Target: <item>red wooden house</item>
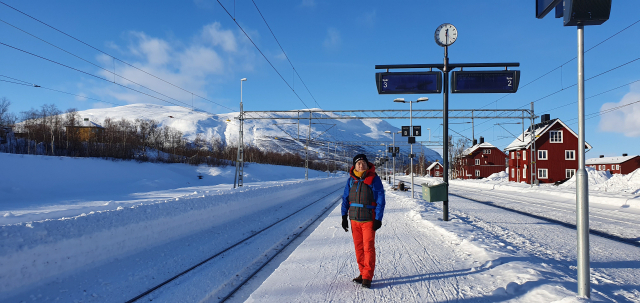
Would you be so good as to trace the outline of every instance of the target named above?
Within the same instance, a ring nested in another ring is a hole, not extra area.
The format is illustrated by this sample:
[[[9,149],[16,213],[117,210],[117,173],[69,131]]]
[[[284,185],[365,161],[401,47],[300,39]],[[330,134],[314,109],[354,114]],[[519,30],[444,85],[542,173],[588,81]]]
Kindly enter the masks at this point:
[[[438,160],[435,161],[437,162],[433,162],[427,169],[427,174],[432,177],[442,177],[443,175],[443,167],[441,163],[440,164]]]
[[[457,160],[456,177],[464,179],[476,179],[485,178],[491,175],[505,170],[506,165],[505,161],[506,157],[505,153],[493,145],[489,143],[484,142],[484,138],[480,137],[480,142],[463,151],[462,156]]]
[[[636,155],[632,156],[628,156],[628,154],[622,154],[622,157],[605,157],[602,155],[598,158],[587,159],[585,162],[585,166],[589,166],[599,171],[610,171],[611,174],[628,174],[634,171],[640,167],[640,156]]]
[[[505,149],[509,155],[508,166],[509,181],[518,182],[534,183],[537,181],[543,183],[552,183],[570,178],[574,175],[578,165],[577,155],[578,147],[578,135],[559,119],[550,119],[549,113],[541,116],[541,122],[533,126],[533,133],[530,127],[507,147]],[[585,149],[591,149],[590,145],[585,142]]]

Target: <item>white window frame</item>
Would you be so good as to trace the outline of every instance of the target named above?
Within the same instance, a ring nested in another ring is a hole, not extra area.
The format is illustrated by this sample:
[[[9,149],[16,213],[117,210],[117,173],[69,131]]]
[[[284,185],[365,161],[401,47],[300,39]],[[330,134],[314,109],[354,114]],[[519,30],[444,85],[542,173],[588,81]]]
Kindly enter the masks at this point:
[[[542,168],[538,168],[538,179],[548,179],[548,169]]]
[[[515,159],[515,153],[513,150],[511,153],[511,159]]]
[[[553,131],[549,131],[549,142],[552,143],[563,143],[563,131],[561,130],[551,130]],[[554,134],[559,134],[559,141],[556,135],[555,137]]]
[[[620,170],[620,165],[616,165],[616,170]]]
[[[576,160],[575,157],[575,150],[565,150],[565,160]],[[568,157],[569,155],[569,154],[573,157]]]
[[[538,150],[538,160],[548,160],[548,151],[546,150]],[[544,157],[541,157],[541,154],[544,154]]]
[[[438,177],[440,176],[440,171],[436,170],[435,172],[435,176]]]
[[[526,167],[522,169],[522,178],[524,179],[528,178],[525,176],[527,176],[526,171]]]
[[[475,159],[475,165],[480,165],[480,159]]]
[[[491,149],[484,149],[483,152],[483,154],[491,154]]]
[[[576,169],[565,169],[565,178],[568,178],[566,179],[573,177],[575,175]]]
[[[513,167],[511,170],[511,178],[515,178],[515,171]]]
[[[480,177],[480,170],[475,170],[475,175],[476,177]]]
[[[525,160],[526,162],[526,158],[527,150],[524,150],[523,153],[523,160]]]

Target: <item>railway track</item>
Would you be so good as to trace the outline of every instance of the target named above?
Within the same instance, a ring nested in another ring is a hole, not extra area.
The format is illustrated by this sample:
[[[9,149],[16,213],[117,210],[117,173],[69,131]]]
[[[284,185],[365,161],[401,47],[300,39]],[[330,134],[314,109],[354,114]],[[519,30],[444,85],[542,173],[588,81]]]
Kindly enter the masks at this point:
[[[259,235],[280,223],[288,219],[311,206],[342,190],[342,185],[338,189],[314,201],[283,218],[260,230],[255,232],[249,236],[242,239],[202,261],[164,281],[150,288],[129,300],[125,303],[131,303],[136,302],[155,291],[165,287],[170,287],[171,283],[182,276],[198,268],[230,251],[238,246]],[[220,302],[224,302],[233,296],[243,286],[262,269],[274,258],[278,255],[301,234],[309,227],[336,205],[336,203],[342,199],[338,198],[323,209],[323,211],[304,227],[301,226],[298,231],[292,234],[283,236],[283,238],[287,238],[290,240],[284,245],[272,256],[267,260],[256,270],[251,274],[240,282],[229,294],[222,298]]]
[[[569,228],[576,229],[576,225],[573,223],[537,214],[533,214],[529,212],[512,208],[502,205],[500,205],[491,200],[496,198],[503,199],[513,202],[528,203],[554,210],[564,211],[566,212],[571,210],[567,208],[556,208],[546,205],[540,205],[539,202],[533,204],[534,199],[520,197],[516,200],[512,196],[496,194],[492,192],[490,195],[479,192],[473,192],[476,197],[470,197],[463,194],[449,192],[449,195],[480,203],[497,208],[509,211],[555,224],[561,225]],[[589,232],[591,234],[636,247],[640,247],[640,237],[630,238],[624,237],[606,232],[602,230],[596,229],[590,227]],[[632,222],[625,221],[595,216],[601,219],[616,221],[625,223],[631,225],[636,225]],[[477,196],[481,196],[487,199],[481,200]],[[415,186],[421,186],[416,184]]]

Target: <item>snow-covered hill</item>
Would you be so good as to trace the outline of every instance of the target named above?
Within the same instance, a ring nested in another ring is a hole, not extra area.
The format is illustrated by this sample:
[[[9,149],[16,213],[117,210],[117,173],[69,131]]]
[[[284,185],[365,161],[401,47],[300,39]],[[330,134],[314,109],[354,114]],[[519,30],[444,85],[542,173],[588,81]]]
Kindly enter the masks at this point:
[[[192,111],[183,107],[175,106],[165,106],[150,104],[133,104],[125,106],[87,110],[78,112],[81,118],[89,118],[91,122],[101,124],[107,117],[115,120],[126,119],[132,121],[136,119],[152,119],[159,122],[160,126],[168,125],[182,132],[187,139],[192,140],[199,134],[208,140],[214,137],[227,144],[234,144],[238,143],[239,125],[237,118],[238,112],[214,115]],[[392,141],[391,135],[383,132],[387,130],[394,131],[400,130],[381,119],[359,120],[337,120],[329,119],[325,120],[312,120],[311,135],[312,141],[310,150],[318,152],[317,156],[321,158],[325,156],[326,146],[317,143],[331,141],[331,153],[335,152],[333,143],[338,143],[337,152],[339,156],[343,155],[347,158],[351,157],[356,153],[364,152],[371,157],[384,148],[380,146],[350,146],[342,147],[340,143],[350,141]],[[301,115],[299,130],[297,120],[277,120],[273,119],[255,120],[245,120],[244,127],[244,143],[263,149],[293,152],[303,152],[308,132],[308,115]],[[422,146],[426,158],[430,161],[442,160],[441,154]],[[421,154],[421,149],[418,145],[414,147],[414,153]],[[401,147],[401,153],[408,153],[408,147]],[[265,113],[264,117],[274,117]],[[398,135],[397,140],[403,140]]]

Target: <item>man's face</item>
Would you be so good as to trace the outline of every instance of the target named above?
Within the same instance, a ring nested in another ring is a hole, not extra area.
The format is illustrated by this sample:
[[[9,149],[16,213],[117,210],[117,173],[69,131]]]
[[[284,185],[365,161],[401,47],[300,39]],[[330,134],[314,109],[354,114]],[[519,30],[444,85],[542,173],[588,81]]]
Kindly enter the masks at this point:
[[[357,162],[355,166],[355,170],[358,172],[362,172],[368,170],[368,166],[366,162],[367,161],[361,160]]]

